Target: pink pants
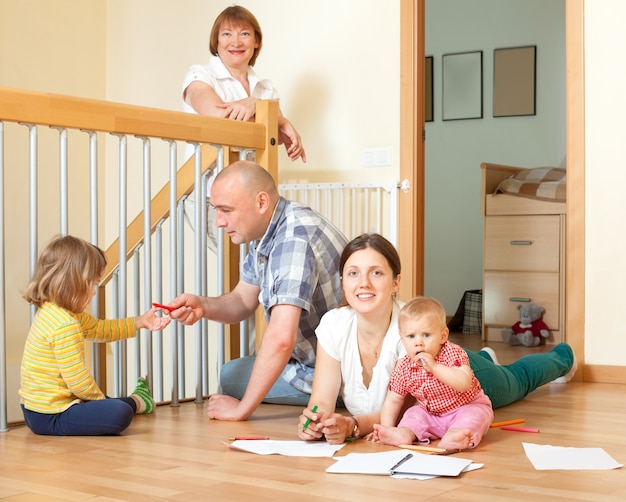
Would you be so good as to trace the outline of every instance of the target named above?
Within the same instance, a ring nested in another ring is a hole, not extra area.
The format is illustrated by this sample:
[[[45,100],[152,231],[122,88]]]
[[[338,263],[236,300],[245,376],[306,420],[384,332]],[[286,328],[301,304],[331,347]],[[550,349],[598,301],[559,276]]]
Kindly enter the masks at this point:
[[[483,436],[489,429],[494,416],[491,402],[482,390],[473,401],[456,409],[442,415],[433,415],[417,405],[406,410],[398,426],[410,429],[416,436],[418,441],[424,443],[429,443],[431,439],[438,439],[451,429],[470,429],[474,436],[474,447],[479,444]]]

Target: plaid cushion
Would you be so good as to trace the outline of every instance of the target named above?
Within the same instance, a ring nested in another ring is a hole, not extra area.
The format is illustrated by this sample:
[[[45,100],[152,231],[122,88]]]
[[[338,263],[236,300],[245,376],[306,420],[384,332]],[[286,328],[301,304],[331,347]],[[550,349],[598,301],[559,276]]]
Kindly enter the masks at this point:
[[[502,181],[495,190],[495,193],[501,193],[542,200],[560,202],[564,202],[566,197],[566,170],[563,168],[540,167],[542,168],[523,169],[511,177]]]

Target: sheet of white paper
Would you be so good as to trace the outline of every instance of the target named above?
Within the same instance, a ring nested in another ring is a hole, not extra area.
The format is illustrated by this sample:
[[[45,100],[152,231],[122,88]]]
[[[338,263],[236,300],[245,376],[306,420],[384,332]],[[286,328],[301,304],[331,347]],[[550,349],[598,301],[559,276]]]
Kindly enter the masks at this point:
[[[448,456],[428,455],[412,452],[412,457],[401,464],[398,468],[399,472],[395,473],[393,477],[406,477],[414,479],[428,479],[438,476],[457,476],[471,465],[471,460]],[[377,475],[390,475],[393,467],[407,456],[407,450],[392,450],[387,452],[373,453],[353,453],[337,458],[335,464],[328,467],[325,472],[336,473],[370,474]]]
[[[623,467],[623,465],[618,463],[601,448],[579,448],[544,445],[522,442],[526,454],[530,461],[537,470],[608,470]]]
[[[237,440],[230,443],[224,443],[232,448],[248,452],[265,455],[272,454],[278,454],[288,456],[321,457],[332,457],[336,451],[342,448],[346,444],[331,445],[324,441],[291,441],[269,440]]]

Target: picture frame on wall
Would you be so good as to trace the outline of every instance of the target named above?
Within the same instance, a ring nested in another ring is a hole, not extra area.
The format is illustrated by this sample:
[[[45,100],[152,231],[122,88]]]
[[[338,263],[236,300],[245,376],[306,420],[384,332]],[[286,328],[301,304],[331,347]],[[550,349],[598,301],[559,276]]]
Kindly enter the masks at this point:
[[[536,45],[519,47],[501,48],[494,50],[493,117],[527,116],[536,115]]]
[[[434,119],[434,104],[433,81],[433,64],[434,64],[432,55],[425,58],[425,68],[424,72],[425,80],[425,122],[432,122]]]
[[[442,121],[452,120],[475,119],[483,118],[483,51],[472,51],[468,52],[444,54],[442,58]]]

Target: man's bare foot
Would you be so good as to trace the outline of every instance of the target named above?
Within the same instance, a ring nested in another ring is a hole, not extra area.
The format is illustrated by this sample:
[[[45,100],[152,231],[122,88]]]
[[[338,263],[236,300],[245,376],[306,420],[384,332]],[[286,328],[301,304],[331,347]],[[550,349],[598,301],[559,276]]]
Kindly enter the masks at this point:
[[[474,440],[473,433],[468,429],[460,430],[462,429],[450,429],[441,439],[438,445],[439,448],[444,448],[446,451],[451,452],[463,450],[470,448],[474,446]]]
[[[411,444],[416,438],[415,434],[409,429],[405,427],[387,427],[375,423],[374,428],[379,442],[383,444],[398,446],[404,444]]]

